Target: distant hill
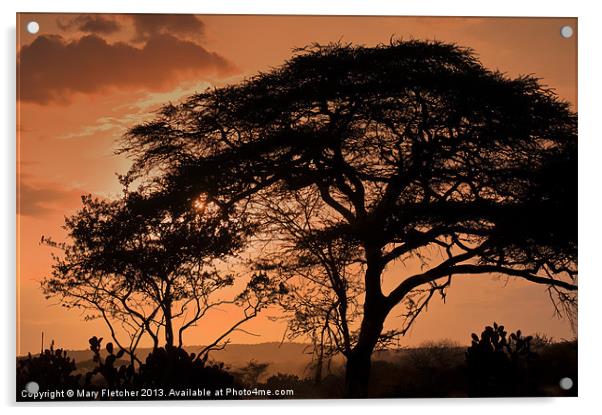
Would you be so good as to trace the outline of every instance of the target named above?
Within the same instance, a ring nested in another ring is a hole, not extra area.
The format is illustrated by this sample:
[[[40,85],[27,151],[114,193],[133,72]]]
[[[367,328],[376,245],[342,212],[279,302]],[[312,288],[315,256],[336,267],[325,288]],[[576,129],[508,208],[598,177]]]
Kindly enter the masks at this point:
[[[271,342],[256,344],[229,344],[224,350],[217,350],[210,353],[210,360],[222,362],[234,370],[246,366],[251,360],[270,364],[266,372],[267,375],[275,374],[279,372],[286,373],[291,373],[301,376],[308,374],[307,370],[311,362],[311,350],[307,344],[297,343],[288,343]],[[74,359],[80,371],[85,371],[95,367],[92,360],[93,354],[90,350],[67,350],[68,355]],[[150,352],[151,348],[142,348],[138,350],[138,355],[143,359]],[[204,346],[186,346],[185,349],[189,352],[199,352]]]
[[[230,344],[224,349],[211,352],[210,359],[224,364],[234,370],[245,367],[251,360],[262,363],[269,363],[265,376],[279,373],[288,373],[303,377],[310,375],[310,367],[312,358],[310,345],[301,343],[292,343],[268,342],[256,344]],[[85,372],[92,369],[96,364],[92,361],[93,353],[89,350],[67,350],[67,354],[75,360],[79,372]],[[374,353],[375,360],[390,361],[394,360],[407,351],[405,348],[396,350],[390,350]],[[333,359],[331,369],[335,370],[342,365],[343,358]],[[142,348],[138,350],[138,354],[143,360],[149,352],[150,354],[151,348]],[[204,346],[186,346],[185,349],[189,352],[198,352]]]

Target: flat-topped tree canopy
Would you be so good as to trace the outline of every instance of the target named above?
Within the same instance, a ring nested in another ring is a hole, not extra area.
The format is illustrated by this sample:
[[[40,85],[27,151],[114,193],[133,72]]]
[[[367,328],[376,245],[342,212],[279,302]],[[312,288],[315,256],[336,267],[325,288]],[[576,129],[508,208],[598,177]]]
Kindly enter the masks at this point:
[[[345,44],[313,45],[296,51],[293,57],[281,66],[234,85],[208,90],[190,97],[180,104],[164,106],[154,121],[133,127],[124,137],[121,150],[135,159],[128,178],[150,177],[167,194],[187,206],[203,193],[222,206],[244,203],[256,210],[269,209],[269,204],[252,204],[260,198],[282,206],[294,206],[302,195],[317,194],[321,202],[314,216],[307,218],[313,238],[353,240],[363,251],[366,269],[363,332],[379,332],[387,313],[415,287],[456,274],[500,273],[550,285],[566,300],[565,291],[575,291],[577,270],[577,114],[533,76],[510,77],[484,67],[471,50],[452,44],[411,40],[370,47]],[[381,290],[381,274],[389,262],[412,255],[425,245],[441,248],[448,258],[421,274],[399,279],[399,286],[386,296]],[[358,337],[358,345],[374,346],[374,333]]]
[[[530,243],[553,244],[554,251],[564,244],[564,255],[576,254],[576,115],[548,89],[531,76],[512,79],[483,67],[470,50],[439,42],[408,41],[371,48],[337,44],[304,48],[283,66],[238,84],[194,95],[180,105],[166,105],[155,121],[132,128],[125,137],[123,150],[137,158],[131,174],[158,167],[164,171],[171,190],[191,200],[202,192],[224,202],[246,198],[262,189],[277,188],[293,191],[307,187],[316,187],[345,224],[351,224],[359,239],[376,238],[378,245],[425,228],[480,234],[491,232],[500,250],[504,242],[516,248],[524,238]],[[370,223],[369,235],[362,235],[361,223]]]

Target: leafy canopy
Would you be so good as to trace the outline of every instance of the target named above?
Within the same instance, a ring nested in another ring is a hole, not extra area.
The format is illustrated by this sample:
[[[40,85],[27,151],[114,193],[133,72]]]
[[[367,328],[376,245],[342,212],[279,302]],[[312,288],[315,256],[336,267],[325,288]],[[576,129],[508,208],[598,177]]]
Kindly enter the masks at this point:
[[[181,104],[165,106],[154,121],[133,127],[124,138],[122,151],[136,159],[129,178],[136,179],[151,172],[152,181],[187,206],[202,192],[224,206],[253,203],[263,198],[281,206],[295,206],[298,196],[320,195],[320,215],[307,219],[314,222],[312,237],[324,240],[342,238],[356,242],[382,266],[432,243],[445,249],[454,259],[460,251],[465,255],[450,262],[447,271],[474,271],[469,267],[459,268],[460,260],[475,259],[490,272],[505,271],[537,281],[536,275],[563,274],[571,279],[576,276],[576,169],[577,115],[533,76],[510,77],[484,68],[470,50],[446,43],[410,41],[370,47],[335,44],[302,49],[282,66],[238,84],[211,90],[190,97]]]

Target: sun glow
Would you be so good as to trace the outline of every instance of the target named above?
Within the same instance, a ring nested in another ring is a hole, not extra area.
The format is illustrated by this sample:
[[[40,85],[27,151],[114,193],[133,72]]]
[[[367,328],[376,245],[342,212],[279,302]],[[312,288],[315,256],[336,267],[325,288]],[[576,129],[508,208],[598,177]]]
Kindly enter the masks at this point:
[[[201,215],[206,214],[204,213],[212,214],[216,213],[219,209],[218,205],[209,199],[211,198],[205,194],[201,194],[193,203],[193,208]]]

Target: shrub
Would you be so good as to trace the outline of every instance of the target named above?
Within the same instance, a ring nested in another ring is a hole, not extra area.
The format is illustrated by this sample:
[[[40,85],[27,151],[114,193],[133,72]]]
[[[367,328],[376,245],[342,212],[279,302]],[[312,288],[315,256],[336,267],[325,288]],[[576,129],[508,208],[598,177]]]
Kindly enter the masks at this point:
[[[75,375],[71,374],[76,370],[75,360],[68,357],[67,352],[62,349],[54,349],[54,341],[49,349],[44,350],[39,356],[32,356],[30,352],[26,358],[17,358],[17,400],[22,400],[21,393],[29,382],[36,382],[39,386],[39,391],[50,390],[56,390],[73,389],[78,388],[81,375]]]
[[[117,362],[124,354],[124,350],[120,350],[115,355],[113,344],[109,342],[106,346],[107,355],[103,362],[101,355],[101,345],[103,338],[98,338],[95,336],[89,339],[90,349],[94,353],[93,360],[97,365],[92,371],[86,373],[85,382],[87,387],[91,387],[91,380],[94,375],[99,374],[103,377],[109,387],[113,388],[126,386],[131,383],[135,373],[133,362],[129,365],[122,365],[118,368],[115,366]]]
[[[234,377],[224,369],[224,363],[209,363],[197,357],[194,353],[190,354],[181,348],[176,347],[156,348],[147,356],[146,360],[140,367],[134,379],[135,386],[142,388],[163,388],[168,390],[172,388],[225,388],[234,386]]]
[[[107,357],[103,360],[100,354],[102,339],[95,336],[89,340],[91,349],[94,354],[93,360],[98,364],[94,369],[86,374],[86,385],[91,386],[91,378],[99,373],[109,387],[119,387],[131,389],[152,389],[159,388],[164,389],[166,396],[169,389],[202,388],[225,388],[234,386],[234,377],[224,369],[223,363],[208,363],[193,353],[188,353],[182,348],[176,347],[156,348],[147,356],[144,362],[137,367],[132,363],[115,366],[124,353],[122,349],[115,354],[112,342],[106,345]]]

